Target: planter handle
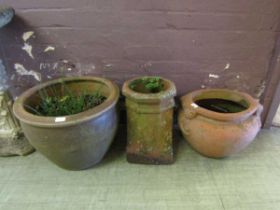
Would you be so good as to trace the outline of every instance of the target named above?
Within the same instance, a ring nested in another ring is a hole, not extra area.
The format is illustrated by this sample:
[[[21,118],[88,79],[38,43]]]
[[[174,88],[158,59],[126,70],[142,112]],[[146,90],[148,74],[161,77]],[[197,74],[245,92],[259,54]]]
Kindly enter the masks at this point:
[[[263,105],[259,104],[258,105],[257,109],[254,115],[258,116],[259,117],[260,117],[263,111]]]
[[[184,115],[187,119],[191,119],[195,118],[198,113],[197,113],[195,109],[198,108],[198,105],[193,102],[192,101],[190,95],[186,95],[186,96],[181,97],[182,107]]]
[[[197,113],[194,109],[190,108],[184,110],[184,114],[187,119],[192,119],[196,117]]]

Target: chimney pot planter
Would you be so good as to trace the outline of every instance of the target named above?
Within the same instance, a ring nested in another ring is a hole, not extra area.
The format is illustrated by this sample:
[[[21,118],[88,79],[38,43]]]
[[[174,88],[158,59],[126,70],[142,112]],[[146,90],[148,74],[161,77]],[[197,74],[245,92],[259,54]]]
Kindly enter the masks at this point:
[[[175,104],[174,97],[176,94],[176,89],[174,83],[169,80],[162,78],[161,79],[164,85],[163,90],[157,93],[142,93],[131,89],[130,85],[132,82],[142,78],[140,77],[125,82],[122,89],[123,94],[126,96],[127,120],[127,146],[126,150],[128,162],[134,163],[151,164],[170,164],[174,162],[172,142],[173,114],[173,108]]]

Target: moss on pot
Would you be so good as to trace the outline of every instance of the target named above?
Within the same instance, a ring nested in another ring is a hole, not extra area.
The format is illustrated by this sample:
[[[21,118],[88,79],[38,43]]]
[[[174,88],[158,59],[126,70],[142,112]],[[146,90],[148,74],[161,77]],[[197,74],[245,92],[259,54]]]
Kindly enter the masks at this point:
[[[163,80],[159,77],[142,77],[144,78],[139,78],[134,80],[129,84],[129,88],[133,90],[134,91],[142,93],[158,93],[164,90],[164,85]]]
[[[172,143],[173,115],[173,108],[175,104],[174,97],[176,94],[176,89],[174,83],[166,79],[157,77],[140,77],[125,82],[122,89],[123,93],[126,97],[127,119],[127,145],[126,152],[128,161],[133,163],[154,164],[170,164],[174,162]]]

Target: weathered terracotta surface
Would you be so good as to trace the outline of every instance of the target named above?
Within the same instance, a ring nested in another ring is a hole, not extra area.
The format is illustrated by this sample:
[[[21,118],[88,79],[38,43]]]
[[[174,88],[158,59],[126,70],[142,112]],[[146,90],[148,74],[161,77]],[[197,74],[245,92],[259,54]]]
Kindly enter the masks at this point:
[[[175,86],[171,81],[164,79],[164,91],[157,93],[141,93],[133,91],[129,88],[129,84],[137,78],[124,82],[123,89],[123,93],[126,97],[127,119],[127,160],[132,163],[155,164],[169,164],[174,162],[173,154],[172,139],[173,117],[174,97],[176,94],[176,90]]]
[[[76,114],[63,117],[45,117],[35,115],[25,110],[24,105],[38,103],[38,91],[46,87],[51,87],[56,88],[56,92],[62,91],[61,79],[48,82],[34,87],[28,90],[24,93],[16,100],[13,108],[16,116],[20,121],[24,132],[32,145],[40,152],[50,160],[59,166],[66,169],[75,170],[86,169],[100,162],[107,151],[115,135],[117,128],[117,118],[116,104],[119,97],[119,89],[114,83],[106,79],[95,77],[77,77],[73,78],[64,78],[63,81],[72,92],[91,91],[99,90],[107,99],[101,104],[89,110]]]
[[[182,105],[182,109],[179,114],[179,124],[182,132],[185,138],[195,150],[206,156],[216,158],[224,157],[240,151],[248,146],[255,138],[261,127],[261,122],[260,118],[263,108],[258,101],[254,99],[248,94],[224,89],[206,89],[192,92],[186,95],[181,98]],[[220,113],[208,110],[204,108],[200,107],[194,102],[199,99],[208,99],[213,98],[225,99],[237,102],[246,101],[248,108],[243,111],[235,113]]]

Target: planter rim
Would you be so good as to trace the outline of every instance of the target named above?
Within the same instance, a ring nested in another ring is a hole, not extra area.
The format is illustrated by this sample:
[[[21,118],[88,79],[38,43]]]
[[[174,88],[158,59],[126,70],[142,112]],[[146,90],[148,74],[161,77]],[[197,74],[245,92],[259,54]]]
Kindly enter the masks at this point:
[[[88,121],[101,115],[105,112],[113,107],[117,103],[119,96],[119,89],[117,85],[113,82],[107,79],[99,77],[87,76],[83,76],[79,77],[70,77],[57,79],[42,83],[35,86],[27,90],[16,99],[13,106],[13,111],[16,117],[21,121],[27,124],[38,127],[62,127],[69,126],[77,124]],[[110,92],[109,96],[107,98],[104,102],[97,106],[86,111],[71,115],[50,117],[48,116],[39,116],[31,113],[26,110],[23,105],[27,99],[40,90],[46,87],[54,85],[62,82],[79,81],[99,82],[105,85],[109,88]]]
[[[122,94],[132,100],[139,102],[150,103],[156,103],[160,101],[172,98],[175,96],[176,96],[176,88],[174,83],[170,80],[160,77],[159,78],[168,84],[168,86],[166,90],[156,93],[143,93],[132,90],[129,86],[132,81],[143,78],[144,77],[154,77],[152,76],[143,76],[139,77],[136,77],[128,80],[124,82],[122,89]]]
[[[190,110],[195,113],[193,115],[198,114],[207,117],[211,119],[215,119],[221,121],[243,121],[247,119],[252,115],[256,113],[257,115],[258,109],[261,114],[262,109],[262,105],[260,105],[259,101],[248,94],[243,92],[235,91],[237,90],[221,89],[214,89],[210,88],[208,89],[202,89],[194,91],[186,95],[181,97],[182,107]],[[209,92],[221,92],[235,94],[239,96],[245,100],[248,104],[248,108],[243,111],[235,113],[221,113],[209,110],[199,106],[195,103],[194,98],[202,94],[202,93],[206,93]]]

